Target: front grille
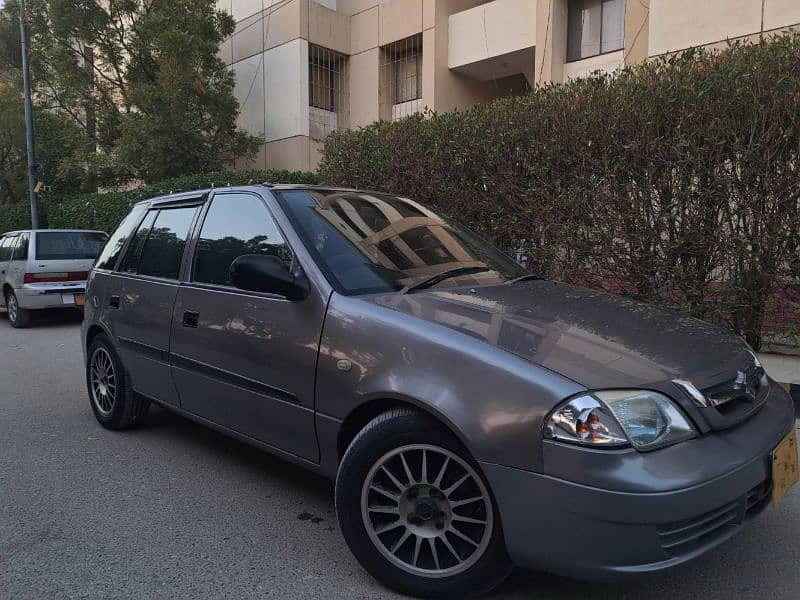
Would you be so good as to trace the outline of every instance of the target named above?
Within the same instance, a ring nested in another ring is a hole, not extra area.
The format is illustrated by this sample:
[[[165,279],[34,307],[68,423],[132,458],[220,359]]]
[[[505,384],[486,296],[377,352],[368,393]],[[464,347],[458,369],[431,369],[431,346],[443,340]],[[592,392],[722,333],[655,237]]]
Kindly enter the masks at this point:
[[[755,364],[737,373],[736,378],[702,390],[703,395],[708,399],[711,405],[705,413],[712,429],[724,429],[730,427],[751,417],[763,406],[769,396],[770,390],[769,380],[761,366]]]
[[[687,554],[710,543],[724,535],[747,519],[756,515],[768,504],[771,490],[771,480],[766,480],[741,497],[723,506],[693,518],[661,525],[657,527],[660,544],[667,553],[673,556],[678,556]]]

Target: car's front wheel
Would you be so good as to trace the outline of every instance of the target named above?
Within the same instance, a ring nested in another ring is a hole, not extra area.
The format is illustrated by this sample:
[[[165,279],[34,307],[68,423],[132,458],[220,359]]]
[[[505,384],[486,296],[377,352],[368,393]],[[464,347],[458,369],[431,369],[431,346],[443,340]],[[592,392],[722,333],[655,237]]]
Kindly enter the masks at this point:
[[[149,401],[135,393],[131,387],[128,376],[116,351],[108,338],[101,334],[94,338],[87,351],[86,376],[87,388],[92,409],[99,423],[109,429],[124,429],[132,426],[144,417],[149,407]]]
[[[378,416],[355,437],[342,460],[336,482],[336,508],[343,534],[352,552],[370,573],[388,586],[403,593],[430,598],[468,597],[485,593],[500,583],[510,573],[511,563],[505,550],[501,525],[491,492],[477,465],[458,439],[427,415],[408,409],[395,409]]]
[[[27,310],[20,307],[18,300],[14,292],[10,290],[6,292],[5,301],[8,318],[12,327],[17,328],[25,328],[29,326],[31,317],[30,311]]]

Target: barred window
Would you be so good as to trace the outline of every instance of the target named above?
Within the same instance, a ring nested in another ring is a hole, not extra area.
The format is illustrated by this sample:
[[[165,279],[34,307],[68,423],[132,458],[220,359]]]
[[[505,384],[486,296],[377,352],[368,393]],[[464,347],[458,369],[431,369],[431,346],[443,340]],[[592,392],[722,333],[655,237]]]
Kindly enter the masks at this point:
[[[381,48],[380,78],[381,82],[382,100],[385,105],[396,105],[413,102],[422,98],[422,38],[421,33],[395,42]],[[418,111],[418,106],[409,107],[408,114]],[[394,111],[392,116],[405,116],[405,114],[399,115]]]
[[[340,110],[346,91],[345,70],[346,56],[331,50],[311,44],[309,48],[309,106],[332,112]]]

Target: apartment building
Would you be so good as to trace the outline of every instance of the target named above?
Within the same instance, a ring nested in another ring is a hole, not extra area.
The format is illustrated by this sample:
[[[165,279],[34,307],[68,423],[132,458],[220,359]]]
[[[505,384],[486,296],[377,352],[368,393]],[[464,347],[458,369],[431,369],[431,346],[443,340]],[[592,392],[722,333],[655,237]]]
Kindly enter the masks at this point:
[[[240,126],[266,140],[254,161],[237,161],[236,167],[314,169],[318,163],[323,138],[333,130],[367,125],[379,119],[394,120],[428,108],[439,112],[466,107],[511,94],[521,94],[535,85],[567,81],[599,70],[609,72],[653,57],[695,46],[717,46],[733,39],[750,39],[800,25],[800,0],[245,0],[217,0],[218,7],[232,14],[238,26],[220,50],[225,61],[232,66],[236,79],[236,93],[241,105]]]

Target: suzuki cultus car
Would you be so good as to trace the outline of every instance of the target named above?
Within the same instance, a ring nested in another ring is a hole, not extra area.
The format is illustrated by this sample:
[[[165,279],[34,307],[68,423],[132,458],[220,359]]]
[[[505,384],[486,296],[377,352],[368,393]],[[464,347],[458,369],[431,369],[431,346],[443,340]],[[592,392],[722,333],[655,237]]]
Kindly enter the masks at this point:
[[[500,583],[514,564],[587,579],[610,579],[658,571],[681,564],[724,542],[772,503],[778,503],[798,476],[793,404],[740,338],[718,327],[629,299],[537,278],[453,220],[411,199],[373,192],[298,186],[261,186],[205,190],[139,202],[111,238],[89,276],[83,331],[87,383],[92,410],[103,427],[119,429],[139,423],[152,402],[335,479],[336,510],[345,540],[364,568],[391,588],[416,596],[456,598],[483,593]]]

